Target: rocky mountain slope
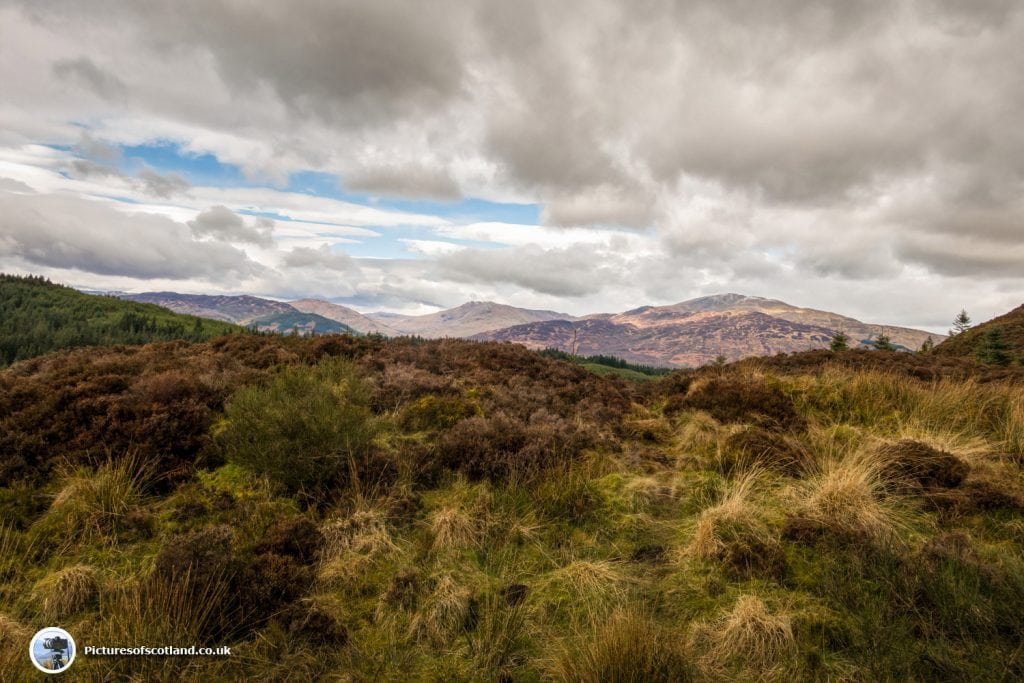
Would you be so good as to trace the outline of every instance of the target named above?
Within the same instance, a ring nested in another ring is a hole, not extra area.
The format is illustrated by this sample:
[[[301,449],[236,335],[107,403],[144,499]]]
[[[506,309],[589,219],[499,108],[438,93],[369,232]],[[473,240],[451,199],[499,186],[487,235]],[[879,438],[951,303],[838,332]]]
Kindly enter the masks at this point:
[[[669,306],[639,308],[622,313],[587,316],[576,321],[542,321],[477,335],[475,339],[519,342],[533,348],[550,347],[571,350],[574,344],[579,354],[611,354],[637,363],[678,366],[698,366],[711,361],[721,354],[731,361],[752,356],[801,351],[828,346],[836,331],[843,330],[851,339],[851,345],[866,345],[880,334],[887,334],[896,345],[915,350],[930,336],[939,341],[943,336],[906,328],[870,324],[829,312],[795,307],[780,301],[736,294],[724,294],[696,299]]]
[[[240,324],[247,324],[259,318],[271,315],[294,313],[298,310],[286,303],[247,295],[233,296],[183,294],[172,292],[148,292],[137,294],[118,293],[117,297],[128,300],[155,304],[179,313]]]
[[[299,299],[288,303],[300,312],[315,314],[343,324],[363,334],[376,333],[391,336],[398,336],[403,333],[383,321],[375,320],[348,307],[316,299]]]
[[[497,303],[472,301],[454,308],[431,314],[412,316],[372,313],[370,317],[397,330],[402,334],[432,338],[451,337],[468,337],[493,330],[498,330],[518,325],[556,320],[573,320],[573,316],[553,311],[524,309]]]

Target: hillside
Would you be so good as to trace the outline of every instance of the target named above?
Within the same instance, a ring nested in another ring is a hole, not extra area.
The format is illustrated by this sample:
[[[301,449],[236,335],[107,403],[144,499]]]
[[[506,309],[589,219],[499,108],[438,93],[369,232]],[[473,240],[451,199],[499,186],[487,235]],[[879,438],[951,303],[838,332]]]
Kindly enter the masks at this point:
[[[182,339],[198,341],[241,330],[233,325],[174,313],[155,305],[124,301],[111,297],[90,295],[35,277],[21,277],[0,274],[0,367],[55,350],[83,346],[119,344],[138,344],[162,340]]]
[[[359,334],[349,326],[316,314],[291,311],[291,312],[268,315],[251,320],[247,325],[259,331],[283,334],[296,334],[302,336],[334,334]]]
[[[405,316],[393,314],[371,314],[369,315],[403,334],[432,338],[450,337],[465,338],[492,330],[496,330],[526,323],[554,320],[573,320],[572,316],[552,311],[524,309],[492,302],[479,302],[475,301],[436,313],[417,316]]]
[[[82,680],[421,680],[428,681],[1021,680],[1024,631],[1024,385],[970,375],[977,363],[937,356],[855,351],[832,355],[822,351],[680,372],[642,383],[601,376],[515,345],[446,340],[230,335],[209,342],[72,350],[32,359],[0,374],[0,670],[16,681],[35,676],[23,647],[41,623],[57,623],[88,642],[228,645],[232,657],[84,657],[74,663]],[[917,371],[931,366],[969,374],[918,376]]]
[[[1024,364],[1024,304],[1012,311],[976,326],[965,332],[948,338],[934,349],[934,353],[945,356],[974,357],[989,363],[997,361],[993,356],[993,347],[998,347],[1006,364]]]
[[[945,336],[897,326],[864,323],[850,317],[830,312],[793,306],[781,301],[759,297],[731,293],[698,298],[670,306],[656,307],[646,307],[612,317],[617,322],[630,322],[639,326],[656,325],[675,316],[701,312],[717,312],[722,313],[753,312],[760,313],[801,325],[824,328],[832,332],[842,330],[853,340],[864,343],[882,334],[889,336],[893,343],[909,350],[918,350],[929,336],[937,344]]]
[[[917,350],[928,336],[942,338],[920,331],[891,326],[871,325],[837,314],[795,307],[778,301],[735,294],[726,294],[696,299],[669,306],[637,308],[623,313],[590,315],[573,321],[550,321],[531,323],[475,335],[473,339],[517,342],[532,348],[570,349],[574,335],[580,353],[614,355],[637,363],[683,367],[696,367],[710,362],[720,355],[730,360],[781,353],[789,353],[827,347],[836,331],[843,330],[857,343],[866,346],[880,334],[886,334],[903,350]]]
[[[316,299],[302,299],[288,302],[292,307],[302,312],[315,314],[341,323],[362,334],[382,334],[388,336],[397,336],[401,334],[398,330],[381,321],[375,320],[347,307]]]
[[[295,313],[297,309],[286,303],[245,295],[234,296],[214,295],[194,295],[171,292],[150,292],[138,294],[118,294],[119,297],[128,300],[155,304],[175,312],[194,316],[246,325],[258,318],[279,314]]]

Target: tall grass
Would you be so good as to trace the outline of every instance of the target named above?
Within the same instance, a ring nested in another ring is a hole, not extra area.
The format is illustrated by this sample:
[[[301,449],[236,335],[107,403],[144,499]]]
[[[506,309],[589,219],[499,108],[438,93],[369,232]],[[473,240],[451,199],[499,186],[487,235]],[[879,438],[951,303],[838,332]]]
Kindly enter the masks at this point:
[[[637,611],[628,609],[615,611],[610,617],[590,624],[590,632],[577,635],[563,642],[549,667],[549,674],[554,680],[569,683],[680,683],[694,679],[695,669],[680,634],[661,625],[651,617]]]

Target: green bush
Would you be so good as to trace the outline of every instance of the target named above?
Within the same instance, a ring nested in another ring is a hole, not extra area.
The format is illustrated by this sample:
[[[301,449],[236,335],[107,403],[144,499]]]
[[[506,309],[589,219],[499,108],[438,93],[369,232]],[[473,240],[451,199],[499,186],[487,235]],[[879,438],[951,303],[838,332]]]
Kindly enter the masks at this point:
[[[246,387],[235,393],[226,404],[226,422],[216,434],[216,439],[228,461],[265,475],[291,493],[322,494],[335,486],[350,486],[362,463],[369,458],[376,429],[376,422],[368,406],[368,390],[351,362],[341,359],[327,359],[312,367],[290,367],[281,371],[265,386]]]

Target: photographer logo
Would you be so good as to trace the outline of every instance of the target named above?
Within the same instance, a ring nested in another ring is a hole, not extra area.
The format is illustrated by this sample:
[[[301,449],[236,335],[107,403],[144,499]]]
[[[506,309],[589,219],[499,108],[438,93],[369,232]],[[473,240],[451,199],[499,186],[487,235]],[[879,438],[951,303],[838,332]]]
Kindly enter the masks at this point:
[[[45,673],[59,673],[68,669],[73,662],[77,653],[77,649],[73,638],[67,631],[56,627],[47,627],[37,632],[30,643],[29,654],[33,664],[36,668]]]

